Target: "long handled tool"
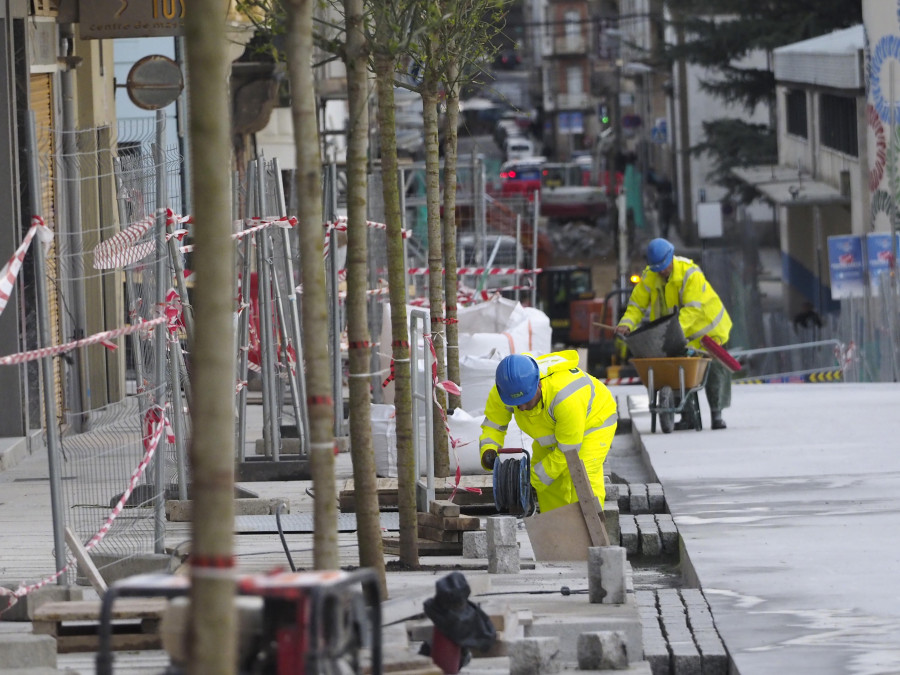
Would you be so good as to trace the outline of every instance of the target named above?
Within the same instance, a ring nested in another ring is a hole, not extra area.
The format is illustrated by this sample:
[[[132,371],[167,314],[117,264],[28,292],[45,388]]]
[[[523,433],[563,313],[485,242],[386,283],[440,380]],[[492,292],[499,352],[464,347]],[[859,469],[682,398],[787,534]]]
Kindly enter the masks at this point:
[[[573,482],[588,532],[593,546],[610,546],[610,540],[601,516],[599,500],[594,494],[589,482],[585,467],[576,450],[564,452],[571,478]]]

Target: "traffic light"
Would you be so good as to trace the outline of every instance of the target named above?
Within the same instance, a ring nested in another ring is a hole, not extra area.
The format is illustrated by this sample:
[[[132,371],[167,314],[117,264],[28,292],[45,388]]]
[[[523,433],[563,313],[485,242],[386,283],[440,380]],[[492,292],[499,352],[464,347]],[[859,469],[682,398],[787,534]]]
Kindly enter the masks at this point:
[[[606,104],[601,104],[599,109],[600,117],[601,124],[605,126],[610,123],[610,119],[608,107]]]

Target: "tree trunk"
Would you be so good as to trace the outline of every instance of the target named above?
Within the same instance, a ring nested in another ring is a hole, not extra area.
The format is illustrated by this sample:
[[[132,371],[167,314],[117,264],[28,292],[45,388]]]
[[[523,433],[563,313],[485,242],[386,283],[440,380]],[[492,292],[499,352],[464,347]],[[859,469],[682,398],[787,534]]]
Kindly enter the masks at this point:
[[[460,381],[459,350],[459,336],[457,312],[458,285],[456,243],[457,235],[456,212],[456,202],[458,151],[459,87],[458,80],[458,63],[454,60],[449,64],[447,81],[451,83],[447,89],[446,131],[444,145],[444,189],[443,212],[443,243],[445,274],[444,281],[446,312],[446,345],[447,379],[459,385]],[[460,396],[450,393],[447,408],[450,412],[461,406]]]
[[[302,311],[303,339],[306,361],[307,403],[310,421],[310,450],[314,491],[314,564],[316,569],[338,569],[339,563],[337,540],[337,496],[334,463],[335,450],[331,358],[340,358],[339,354],[329,355],[328,320],[325,283],[321,158],[317,123],[315,90],[312,70],[313,60],[313,9],[315,0],[286,0],[287,20],[286,32],[292,115],[296,149],[296,189],[298,201],[301,282],[303,287]]]
[[[389,55],[390,43],[394,38],[391,26],[386,25],[381,13],[376,13],[375,71],[378,100],[378,123],[381,140],[381,162],[383,182],[383,193],[387,233],[388,275],[390,296],[395,395],[395,410],[398,475],[398,499],[400,535],[400,562],[409,567],[418,568],[415,459],[412,444],[413,423],[411,410],[409,328],[407,323],[404,248],[402,238],[402,216],[400,208],[393,83],[396,57]]]
[[[190,452],[193,483],[193,515],[191,564],[190,673],[234,673],[236,669],[236,623],[234,603],[235,588],[233,546],[234,506],[234,386],[236,351],[233,326],[235,267],[222,261],[233,261],[234,253],[231,237],[231,135],[228,115],[222,113],[229,108],[228,86],[229,64],[226,54],[225,19],[227,3],[222,0],[197,0],[186,20],[187,61],[192,88],[190,100],[190,137],[193,147],[205,149],[196,156],[193,174],[195,255],[194,264],[197,280],[194,290],[195,326],[191,355],[192,385],[204,395],[194,397],[192,412],[193,435]],[[175,392],[175,405],[181,405],[181,392]]]
[[[387,597],[384,559],[371,428],[370,403],[371,399],[370,384],[370,341],[367,306],[367,194],[368,108],[366,41],[363,29],[363,0],[344,0],[346,32],[346,60],[349,116],[347,146],[347,203],[348,225],[347,276],[347,316],[350,376],[349,385],[350,433],[357,521],[357,534],[360,566],[374,568],[379,577],[382,597]]]
[[[429,289],[431,336],[436,356],[438,381],[446,380],[443,308],[443,260],[440,207],[440,171],[438,113],[438,75],[427,64],[422,92],[425,150],[426,198],[428,233]],[[444,423],[446,415],[446,393],[440,389],[435,389],[434,418],[434,471],[436,477],[446,477],[450,475],[447,432]]]

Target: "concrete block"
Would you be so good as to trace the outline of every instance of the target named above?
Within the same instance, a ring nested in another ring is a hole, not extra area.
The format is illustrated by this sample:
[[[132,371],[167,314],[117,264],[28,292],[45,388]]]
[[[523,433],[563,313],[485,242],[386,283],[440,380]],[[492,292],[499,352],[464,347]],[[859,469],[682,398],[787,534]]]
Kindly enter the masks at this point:
[[[579,634],[577,645],[577,658],[579,670],[623,670],[629,667],[629,662],[624,633],[620,631],[599,631]]]
[[[635,660],[643,651],[641,623],[627,605],[613,606],[599,612],[593,613],[589,616],[560,615],[535,617],[533,624],[525,628],[525,636],[530,637],[554,637],[558,639],[561,654],[568,660],[577,654],[577,638],[583,633],[602,631],[623,631],[626,637],[627,653],[635,656]],[[592,604],[587,607],[597,607]]]
[[[619,523],[620,513],[617,500],[610,500],[608,496],[603,508],[603,513],[605,520],[605,524],[611,545],[617,545],[620,541],[620,527]]]
[[[666,607],[673,608],[683,611],[683,604],[682,599],[677,589],[667,588],[657,589],[658,605],[661,611]]]
[[[621,546],[624,547],[629,555],[636,555],[639,550],[638,530],[634,515],[620,513],[619,523],[620,529],[620,538]]]
[[[629,501],[631,514],[645,514],[650,512],[649,507],[649,503],[647,491],[647,486],[644,484],[631,484]]]
[[[290,513],[290,499],[285,498],[239,498],[234,500],[234,516],[257,515],[270,515],[275,514],[279,504],[284,504],[281,513]],[[166,500],[165,505],[166,519],[171,522],[190,522],[192,518],[193,500]]]
[[[487,534],[488,550],[493,546],[511,546],[516,544],[517,519],[513,516],[491,516],[486,519],[486,530]]]
[[[608,476],[605,483],[605,502],[609,503],[614,502],[618,505],[619,493],[619,486],[620,485],[608,482]]]
[[[84,599],[83,590],[72,586],[65,586],[52,585],[39,588],[18,599],[15,605],[3,612],[0,621],[32,621],[36,610],[45,603],[50,602],[75,601]],[[3,587],[14,591],[19,587],[14,584],[4,584]],[[4,606],[8,599],[2,598],[0,602],[0,607]]]
[[[56,639],[48,635],[40,635],[25,633],[0,633],[0,652],[4,669],[49,667],[54,669],[57,664],[57,652]]]
[[[664,640],[644,640],[644,660],[650,664],[652,675],[670,675],[671,671],[670,666],[670,656],[667,645]]]
[[[630,488],[628,484],[618,484],[618,503],[620,512],[625,513],[630,513]]]
[[[661,484],[657,483],[650,483],[646,485],[648,498],[648,504],[650,512],[655,514],[664,513],[666,510],[666,506],[663,488]]]
[[[660,535],[663,555],[677,555],[679,550],[678,543],[678,532],[671,514],[656,514],[655,518]]]
[[[599,603],[608,604],[624,604],[626,597],[625,573],[626,561],[625,549],[621,547],[609,546],[611,547],[589,547],[588,552],[588,573],[589,601],[595,604]]]
[[[488,558],[487,536],[487,532],[483,530],[477,531],[469,531],[463,532],[462,539],[462,554],[464,558]]]
[[[702,675],[702,664],[700,655],[693,641],[672,641],[670,638],[669,645],[672,661],[672,671],[673,675]]]
[[[657,557],[661,554],[662,550],[660,535],[654,515],[648,513],[635,515],[635,517],[639,533],[640,547],[641,553],[646,556]]]
[[[516,574],[520,572],[520,568],[519,549],[517,545],[509,546],[492,546],[488,540],[488,574]]]
[[[726,649],[719,636],[715,631],[703,631],[699,633],[694,633],[694,640],[701,657],[703,675],[727,675],[728,671],[728,657]]]
[[[653,591],[637,591],[635,594],[635,603],[639,608],[644,607],[651,607],[656,611],[657,602],[656,593]]]
[[[561,666],[559,640],[552,637],[533,637],[514,641],[509,645],[510,675],[540,675],[560,672]]]

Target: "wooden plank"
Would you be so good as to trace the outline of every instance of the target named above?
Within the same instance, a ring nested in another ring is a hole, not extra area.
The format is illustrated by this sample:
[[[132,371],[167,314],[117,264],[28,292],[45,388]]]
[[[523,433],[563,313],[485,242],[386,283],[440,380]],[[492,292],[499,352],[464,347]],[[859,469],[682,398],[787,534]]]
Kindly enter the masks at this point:
[[[583,463],[577,451],[564,452],[570,475],[576,490],[579,499],[579,503],[593,547],[610,545],[608,535],[599,515],[600,508],[599,501],[594,495]]]
[[[481,523],[479,518],[471,516],[447,517],[442,517],[429,513],[418,512],[417,515],[417,524],[443,530],[471,531],[480,529]]]
[[[78,562],[79,570],[85,574],[93,587],[101,598],[107,592],[107,585],[86,550],[73,532],[70,527],[65,527],[65,537],[66,543]]]
[[[49,602],[42,605],[34,612],[34,621],[82,621],[99,620],[100,616],[101,602],[97,600],[78,600],[80,601]],[[160,618],[165,610],[168,601],[160,598],[122,598],[117,600],[112,604],[111,618],[115,620],[130,619]]]
[[[423,538],[435,542],[460,542],[460,531],[439,529],[419,524],[417,529],[419,538]]]
[[[429,512],[434,515],[440,517],[460,517],[460,508],[458,504],[445,500],[433,500],[429,505]]]
[[[158,634],[136,633],[114,633],[111,636],[110,646],[113,651],[125,651],[156,650],[162,648],[161,638]],[[99,647],[99,636],[97,632],[90,634],[57,636],[57,653],[96,652]]]
[[[493,507],[493,480],[491,475],[476,475],[472,476],[462,476],[458,487],[455,482],[455,478],[435,479],[435,495],[438,500],[448,500],[453,495],[453,503],[462,507]],[[377,478],[376,483],[376,490],[379,506],[383,508],[398,508],[397,483],[397,478]],[[356,512],[356,503],[353,479],[349,479],[344,482],[343,487],[338,496],[340,511],[345,513]],[[424,486],[424,479],[420,479],[420,483]],[[469,489],[474,489],[479,492],[470,492]]]
[[[541,561],[587,561],[588,549],[592,544],[579,503],[572,503],[524,519],[526,528],[536,560]]]
[[[462,544],[457,542],[435,542],[419,538],[417,544],[419,556],[428,556],[461,555],[462,551]],[[395,537],[383,537],[384,553],[390,555],[399,555],[400,549],[399,538]]]

